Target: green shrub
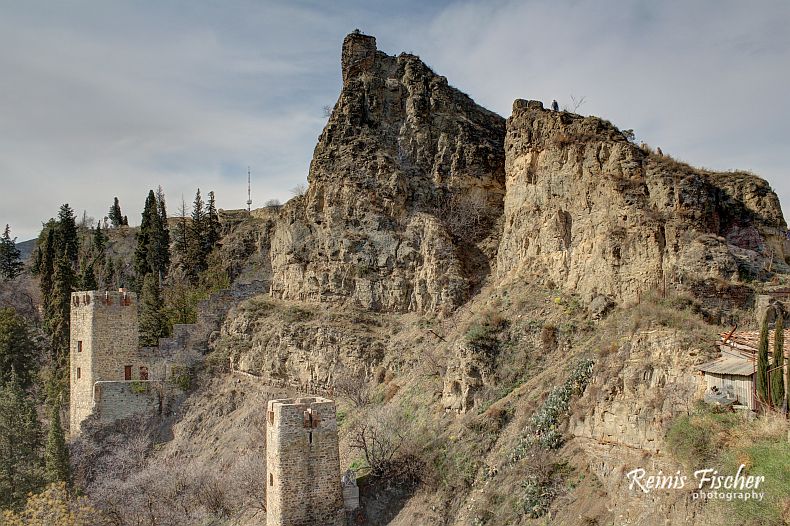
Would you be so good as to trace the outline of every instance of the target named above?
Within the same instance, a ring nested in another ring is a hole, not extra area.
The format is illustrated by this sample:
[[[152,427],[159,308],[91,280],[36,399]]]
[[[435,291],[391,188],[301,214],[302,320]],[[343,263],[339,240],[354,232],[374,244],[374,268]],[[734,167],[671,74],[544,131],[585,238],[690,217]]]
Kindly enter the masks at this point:
[[[130,385],[131,391],[136,394],[140,394],[148,392],[149,386],[148,382],[136,381],[132,381]]]
[[[787,461],[790,457],[790,443],[782,439],[774,441],[763,440],[741,451],[729,451],[724,457],[727,472],[735,473],[743,460],[748,459],[752,465],[748,467],[749,473],[764,476],[766,481],[760,486],[760,490],[766,494],[762,502],[755,500],[733,500],[728,514],[733,518],[733,523],[741,525],[782,526],[790,523],[790,466]]]
[[[314,312],[295,306],[289,306],[281,311],[281,318],[287,323],[296,323],[308,321],[314,317]]]
[[[708,465],[719,449],[718,438],[727,433],[737,424],[740,418],[737,414],[726,412],[717,412],[700,403],[691,415],[684,415],[677,418],[673,421],[666,435],[666,441],[669,448],[675,457],[689,467],[693,469]]]
[[[188,392],[192,385],[192,372],[190,368],[182,366],[173,366],[171,373],[170,382],[184,392]]]
[[[464,337],[470,348],[477,352],[492,356],[496,354],[500,345],[500,334],[508,327],[509,322],[497,313],[493,314],[489,313],[482,316],[482,320],[471,325]]]
[[[530,419],[523,436],[511,454],[510,463],[514,464],[525,457],[531,448],[536,446],[545,450],[556,449],[562,445],[564,439],[558,429],[561,419],[568,415],[571,398],[575,395],[579,395],[583,393],[591,377],[594,363],[591,359],[583,359],[575,366],[569,377],[562,386],[555,387],[540,407]]]
[[[787,440],[788,425],[783,416],[768,414],[755,419],[745,418],[740,414],[718,410],[700,402],[692,414],[676,418],[672,423],[666,437],[669,452],[691,469],[712,468],[725,475],[735,474],[741,464],[745,465],[747,474],[766,477],[757,492],[764,492],[764,500],[749,500],[715,501],[709,505],[714,516],[712,520],[725,524],[742,525],[779,526],[788,524],[790,517],[790,468],[787,460],[790,456],[790,444]]]

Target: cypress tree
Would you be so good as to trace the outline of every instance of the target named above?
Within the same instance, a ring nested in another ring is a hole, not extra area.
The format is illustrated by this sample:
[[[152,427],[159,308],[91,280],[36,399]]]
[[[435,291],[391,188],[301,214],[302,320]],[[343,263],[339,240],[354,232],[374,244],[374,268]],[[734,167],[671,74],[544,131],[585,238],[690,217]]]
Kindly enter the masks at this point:
[[[169,262],[169,232],[166,232],[162,219],[162,213],[166,214],[162,205],[158,201],[152,189],[148,195],[142,216],[140,229],[137,235],[137,247],[135,251],[135,270],[138,277],[142,277],[149,273],[155,274],[160,284],[166,275]]]
[[[43,253],[42,249],[40,245],[37,245],[33,263],[31,270],[32,274],[38,275],[41,269],[41,265],[43,257]]]
[[[42,483],[42,470],[40,455],[40,428],[36,415],[35,406],[22,388],[15,374],[12,373],[11,379],[0,387],[0,509],[17,506],[23,503],[28,493],[37,491]]]
[[[773,356],[773,361],[771,365],[770,379],[771,387],[771,397],[774,407],[782,409],[785,398],[784,373],[784,340],[783,313],[780,313],[776,320]]]
[[[53,277],[55,262],[55,248],[54,229],[49,229],[46,234],[40,271],[40,288],[42,296],[42,303],[44,310],[44,320],[48,323],[52,314],[52,308],[51,310],[52,300]]]
[[[98,286],[94,271],[94,264],[86,262],[83,267],[82,271],[78,279],[78,286],[79,290],[90,291],[98,289]]]
[[[116,228],[123,225],[123,217],[119,203],[118,197],[114,197],[114,201],[108,212],[108,219],[110,220],[112,227]]]
[[[763,402],[770,405],[771,401],[768,395],[768,379],[769,357],[769,332],[767,314],[762,324],[758,349],[756,383],[756,390],[759,397]]]
[[[112,257],[107,257],[103,273],[103,286],[105,290],[113,290],[116,288],[115,275],[115,270]]]
[[[3,235],[0,239],[0,276],[3,280],[8,281],[12,280],[21,274],[24,266],[21,260],[20,253],[15,243],[16,238],[10,238],[10,226],[6,224]]]
[[[65,482],[69,487],[71,484],[71,478],[69,458],[69,452],[66,446],[64,433],[61,422],[59,403],[51,403],[50,416],[50,424],[44,452],[45,470],[45,478],[48,483]]]
[[[167,323],[163,308],[164,305],[159,288],[157,279],[153,274],[149,274],[144,277],[140,302],[139,321],[139,343],[143,346],[157,346],[159,338],[167,336]]]
[[[51,304],[51,318],[49,322],[51,338],[51,351],[56,363],[62,365],[68,355],[70,316],[71,294],[74,290],[75,280],[71,265],[65,250],[58,260],[54,270]]]
[[[115,267],[115,284],[117,288],[126,287],[127,283],[127,279],[129,278],[127,270],[122,259],[118,258],[115,262],[114,269]]]
[[[59,211],[56,238],[57,243],[56,248],[57,254],[65,251],[69,260],[72,265],[76,265],[78,259],[79,249],[78,233],[74,213],[67,203],[61,206]]]
[[[160,249],[159,260],[160,261],[165,274],[166,274],[169,267],[171,258],[170,253],[170,242],[171,242],[165,198],[164,192],[161,186],[159,186],[156,195],[156,199],[159,217],[161,225],[161,238],[159,244]]]
[[[154,192],[150,190],[143,209],[139,232],[137,234],[137,245],[134,255],[134,263],[135,273],[140,277],[155,271],[151,261],[155,258],[149,257],[152,239],[156,237],[155,226],[158,216],[158,211],[156,207]]]

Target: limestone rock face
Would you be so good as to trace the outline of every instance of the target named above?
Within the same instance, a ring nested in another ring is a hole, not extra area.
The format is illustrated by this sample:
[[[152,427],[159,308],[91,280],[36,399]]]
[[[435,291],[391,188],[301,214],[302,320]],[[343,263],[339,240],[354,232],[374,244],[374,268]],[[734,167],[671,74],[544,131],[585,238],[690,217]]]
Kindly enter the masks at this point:
[[[461,304],[489,272],[495,256],[496,242],[483,243],[492,234],[494,222],[501,216],[504,187],[504,119],[480,107],[412,55],[389,56],[376,50],[375,38],[357,33],[345,37],[342,60],[343,89],[316,147],[310,169],[308,194],[285,207],[272,240],[272,296],[286,299],[345,302],[377,311],[447,311]]]
[[[229,356],[231,369],[256,376],[267,386],[294,390],[305,393],[325,392],[333,386],[335,370],[345,369],[355,376],[367,381],[373,377],[373,372],[382,360],[385,349],[380,340],[362,323],[337,325],[323,321],[319,323],[309,323],[310,312],[299,309],[286,310],[288,318],[282,319],[271,315],[273,307],[258,299],[240,304],[230,315],[223,326],[220,337],[220,345]]]
[[[455,355],[448,362],[448,367],[443,379],[442,404],[445,409],[461,414],[470,411],[474,406],[485,381],[489,380],[490,364],[486,357],[465,345],[459,345],[456,349]]]
[[[609,444],[617,444],[648,451],[661,451],[668,424],[676,415],[690,413],[696,400],[701,397],[704,386],[695,374],[694,366],[716,356],[716,351],[690,348],[689,343],[677,329],[663,329],[637,333],[613,354],[601,358],[601,363],[580,403],[591,406],[591,410],[572,420],[569,427],[574,436]]]
[[[576,291],[589,300],[602,294],[617,300],[632,300],[653,288],[711,278],[731,279],[785,265],[785,224],[777,197],[766,181],[745,172],[717,173],[696,169],[638,147],[607,121],[563,112],[546,111],[540,102],[517,100],[507,124],[506,151],[506,187],[504,229],[498,253],[498,274],[517,272],[551,281],[565,289]]]

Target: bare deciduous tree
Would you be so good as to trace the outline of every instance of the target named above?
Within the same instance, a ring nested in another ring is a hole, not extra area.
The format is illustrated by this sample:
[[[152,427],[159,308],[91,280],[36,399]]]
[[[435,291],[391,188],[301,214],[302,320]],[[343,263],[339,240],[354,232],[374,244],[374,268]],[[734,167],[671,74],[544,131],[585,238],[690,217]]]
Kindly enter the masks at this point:
[[[385,408],[370,414],[368,418],[357,423],[351,430],[349,434],[349,446],[362,453],[369,469],[369,473],[372,478],[403,485],[413,484],[420,479],[423,468],[423,463],[411,450],[411,443],[407,442],[408,432],[408,426],[401,415],[390,408]]]
[[[573,95],[570,95],[571,103],[570,105],[563,105],[563,111],[571,112],[574,113],[578,113],[578,111],[586,102],[586,96],[577,97]]]
[[[492,208],[488,204],[484,195],[476,192],[468,193],[459,192],[448,196],[439,203],[439,212],[450,233],[457,238],[465,239],[473,242],[478,241],[488,233],[492,223]]]
[[[281,202],[277,199],[269,199],[264,203],[264,207],[270,210],[278,210],[282,206]]]
[[[297,197],[300,197],[305,195],[307,191],[307,187],[304,183],[300,183],[295,186],[290,190],[293,195]]]
[[[356,374],[345,368],[335,373],[334,392],[347,400],[357,407],[361,407],[370,403],[371,394],[369,386],[363,374]]]

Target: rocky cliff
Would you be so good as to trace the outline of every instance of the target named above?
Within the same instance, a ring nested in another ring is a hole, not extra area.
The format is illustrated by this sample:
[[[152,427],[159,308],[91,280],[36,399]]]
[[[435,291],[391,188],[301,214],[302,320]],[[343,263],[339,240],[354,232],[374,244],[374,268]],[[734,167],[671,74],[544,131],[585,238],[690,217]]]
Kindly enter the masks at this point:
[[[262,403],[270,397],[323,393],[338,399],[342,468],[364,463],[351,438],[365,425],[399,439],[420,470],[417,480],[363,489],[365,524],[412,525],[636,524],[701,523],[702,502],[692,502],[687,492],[645,496],[630,490],[622,473],[639,465],[674,474],[680,465],[666,451],[665,433],[671,420],[691,411],[701,386],[693,366],[713,358],[721,317],[707,315],[710,309],[728,310],[741,321],[759,283],[788,270],[786,228],[777,197],[763,179],[743,172],[716,173],[691,167],[637,145],[606,120],[544,109],[538,101],[516,101],[508,121],[476,105],[413,55],[389,56],[377,50],[374,37],[353,33],[342,44],[342,91],[314,151],[307,192],[278,210],[226,215],[222,252],[229,274],[272,283],[269,292],[232,305],[220,331],[207,340],[213,377],[204,378],[179,417],[165,455],[186,473],[208,466],[211,473],[230,473],[244,454],[262,448]],[[589,383],[577,388],[568,383],[578,363],[590,363]],[[261,464],[257,459],[248,479],[252,503],[260,496]],[[555,443],[538,447],[534,441],[543,427],[558,435]],[[260,524],[261,515],[246,503],[247,524]]]
[[[785,225],[777,196],[764,180],[745,172],[717,173],[694,168],[635,144],[610,123],[599,118],[545,110],[540,102],[517,100],[507,124],[502,118],[480,107],[413,55],[388,56],[376,49],[375,38],[357,33],[345,37],[342,54],[343,89],[316,147],[310,169],[308,194],[287,204],[270,239],[272,295],[284,299],[344,303],[378,311],[450,312],[466,301],[495,267],[498,278],[517,275],[580,293],[588,301],[598,296],[617,301],[633,301],[652,289],[680,285],[690,287],[703,281],[764,277],[777,268],[786,269]]]
[[[370,310],[415,311],[451,310],[461,304],[488,273],[493,257],[491,243],[483,245],[501,211],[504,192],[504,119],[476,105],[469,97],[449,86],[446,79],[436,74],[415,56],[406,54],[393,57],[377,51],[375,38],[357,33],[345,37],[342,54],[343,89],[316,147],[310,169],[308,191],[305,197],[287,206],[272,240],[272,295],[282,298],[315,301],[347,301]]]
[[[785,224],[777,197],[764,180],[744,172],[717,173],[697,169],[639,147],[608,122],[598,118],[545,110],[540,102],[517,100],[507,124],[506,151],[506,185],[504,229],[498,255],[498,275],[503,276],[512,272],[553,283],[591,299],[602,294],[616,300],[632,301],[652,289],[713,278],[723,280],[762,276],[773,266],[785,268]]]

